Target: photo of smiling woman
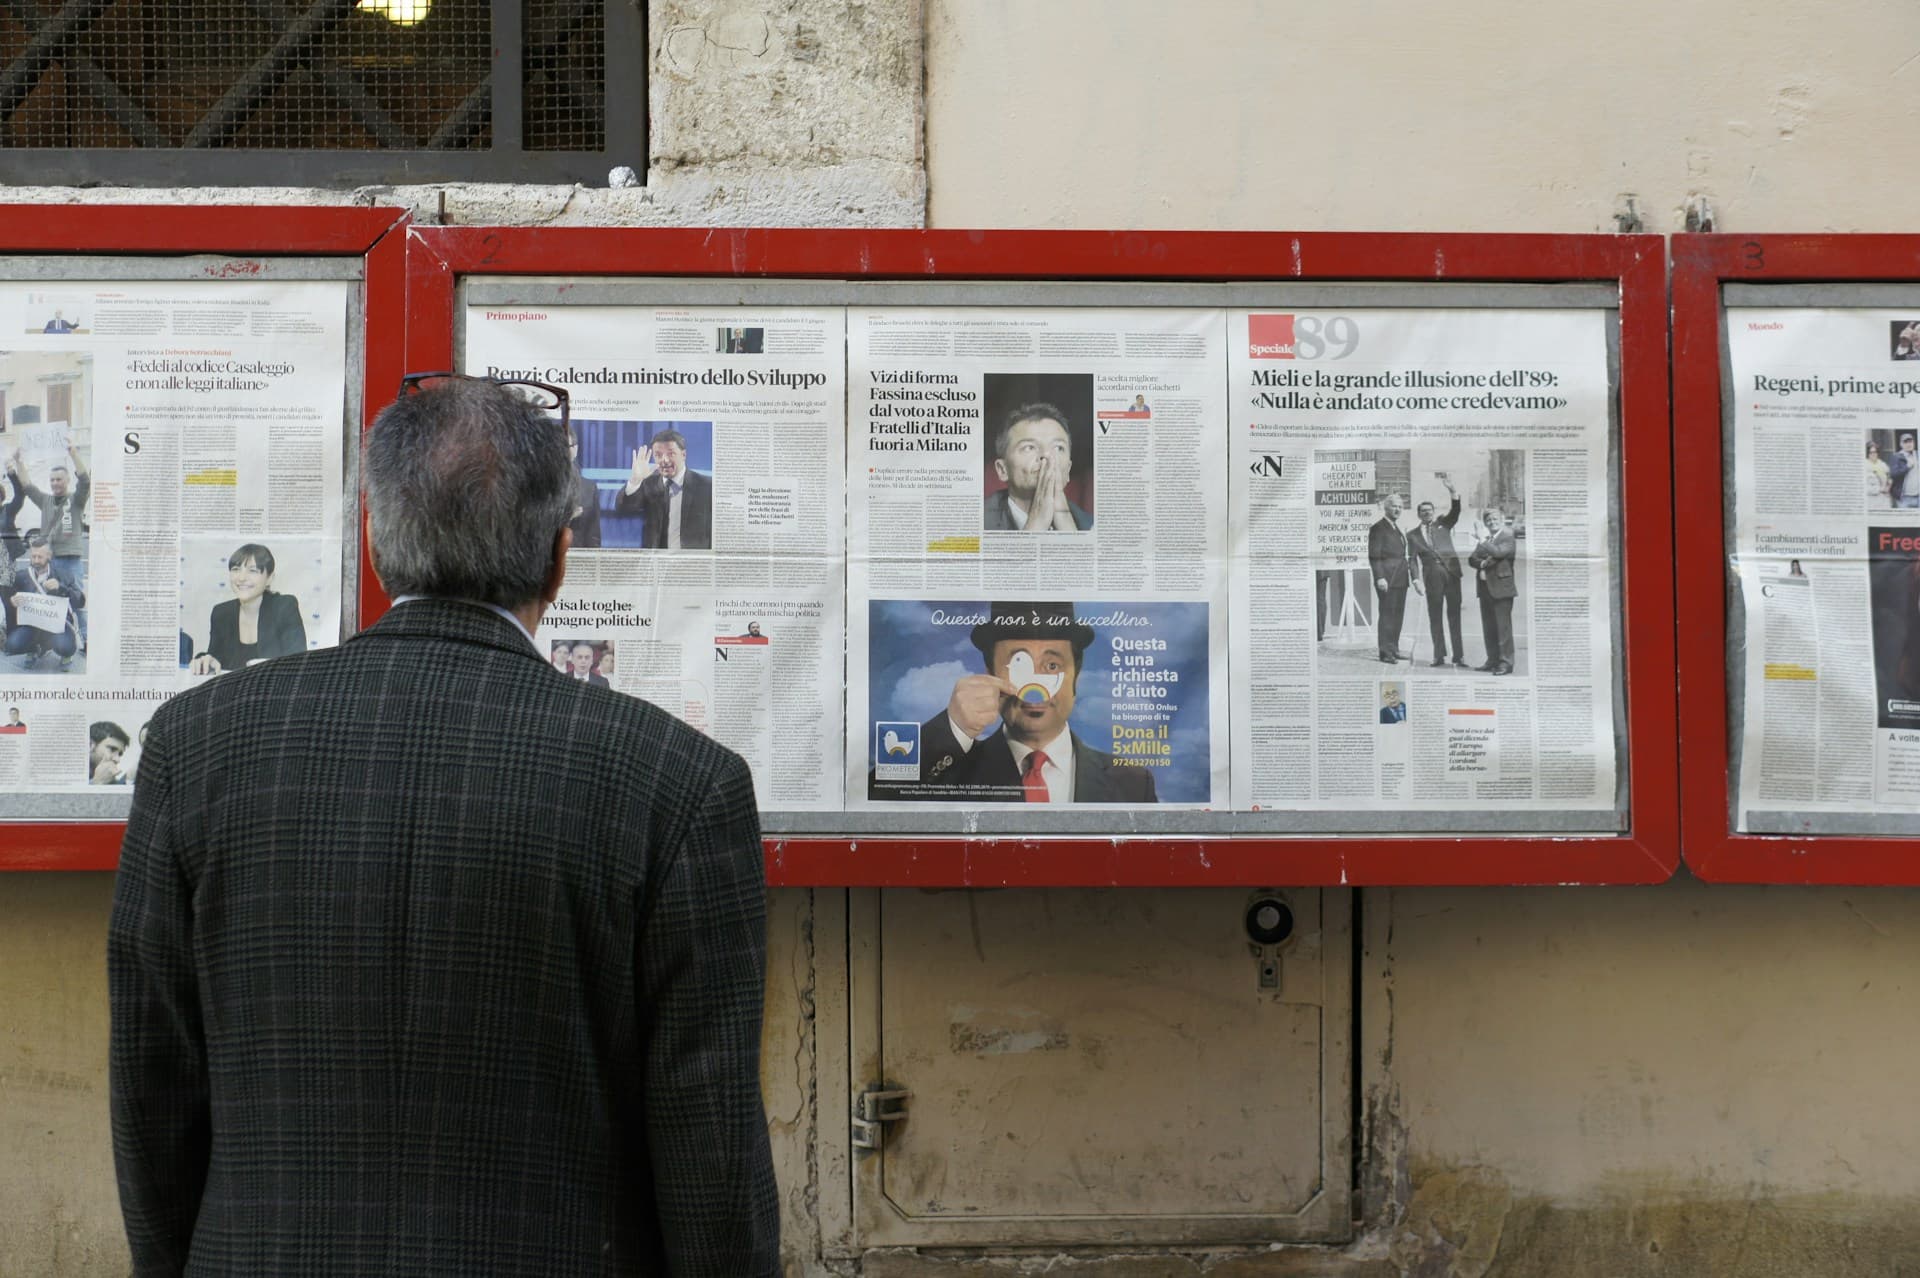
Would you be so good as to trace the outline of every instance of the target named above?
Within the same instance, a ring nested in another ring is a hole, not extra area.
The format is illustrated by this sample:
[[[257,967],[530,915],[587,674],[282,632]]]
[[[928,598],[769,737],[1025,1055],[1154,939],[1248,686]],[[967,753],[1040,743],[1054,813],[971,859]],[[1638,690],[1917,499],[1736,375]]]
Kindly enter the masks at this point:
[[[248,542],[232,552],[226,564],[231,597],[214,605],[209,614],[207,646],[193,656],[188,670],[194,675],[203,675],[238,669],[255,662],[306,650],[307,640],[297,597],[272,590],[276,559],[265,545]]]

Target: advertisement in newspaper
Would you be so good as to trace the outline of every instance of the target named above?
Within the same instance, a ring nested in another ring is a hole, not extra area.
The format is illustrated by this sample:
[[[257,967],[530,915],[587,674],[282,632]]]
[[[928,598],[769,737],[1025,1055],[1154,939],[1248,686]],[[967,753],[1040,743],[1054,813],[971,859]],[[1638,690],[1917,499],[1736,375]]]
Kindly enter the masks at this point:
[[[1341,312],[1232,312],[1229,319],[1234,649],[1233,802],[1236,809],[1383,812],[1612,810],[1617,800],[1609,537],[1609,390],[1605,314],[1596,310],[1356,310]]]
[[[1727,309],[1734,488],[1731,568],[1745,625],[1739,702],[1737,830],[1760,832],[1914,832],[1920,819],[1920,447],[1920,311],[1849,308]]]
[[[160,703],[195,683],[264,659],[337,643],[341,629],[348,288],[345,282],[72,282],[0,285],[0,326],[15,333],[0,354],[0,599],[5,651],[0,658],[0,787],[6,815],[30,814],[33,797],[134,783],[145,724]]]
[[[759,805],[767,812],[841,809],[844,473],[844,315],[838,308],[469,307],[466,313],[465,371],[549,383],[569,391],[578,495],[565,588],[536,634],[557,670],[651,700],[741,754],[753,768]]]
[[[848,314],[848,486],[847,793],[849,806],[1032,804],[1224,808],[1227,798],[1226,576],[1224,312],[1173,309],[855,308]]]

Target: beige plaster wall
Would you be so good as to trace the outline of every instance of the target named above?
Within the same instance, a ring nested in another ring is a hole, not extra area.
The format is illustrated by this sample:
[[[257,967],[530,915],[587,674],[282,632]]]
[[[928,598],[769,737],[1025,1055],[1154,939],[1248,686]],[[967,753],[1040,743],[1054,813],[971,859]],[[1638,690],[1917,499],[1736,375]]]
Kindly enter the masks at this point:
[[[127,1273],[127,1250],[120,1230],[108,1124],[105,942],[111,874],[0,874],[0,1275],[106,1275]]]
[[[1310,4],[1249,0],[927,0],[927,153],[932,225],[1243,229],[1609,231],[1629,192],[1651,231],[1681,230],[1688,200],[1706,196],[1725,230],[1912,230],[1911,131],[1900,104],[1920,85],[1920,13],[1894,0],[1807,4],[1784,0],[1631,0],[1605,5],[1484,0],[1455,5],[1396,0]]]
[[[1911,1103],[1908,1062],[1920,1049],[1913,974],[1920,963],[1920,897],[1902,890],[1749,888],[1703,885],[1686,878],[1654,889],[1405,890],[1370,894],[1361,996],[1367,1003],[1364,1066],[1377,1160],[1372,1178],[1374,1237],[1411,1271],[1441,1255],[1460,1274],[1901,1274],[1920,1260],[1920,1111]]]

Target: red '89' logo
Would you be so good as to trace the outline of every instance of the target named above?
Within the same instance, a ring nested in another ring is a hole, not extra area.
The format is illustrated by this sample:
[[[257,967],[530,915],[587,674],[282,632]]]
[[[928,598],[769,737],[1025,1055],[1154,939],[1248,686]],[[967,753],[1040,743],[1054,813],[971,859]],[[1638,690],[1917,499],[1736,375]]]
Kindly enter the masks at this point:
[[[1296,357],[1294,322],[1294,314],[1249,314],[1249,359],[1292,359]]]
[[[1249,359],[1343,359],[1354,353],[1360,342],[1359,324],[1347,315],[1253,314],[1249,313]]]

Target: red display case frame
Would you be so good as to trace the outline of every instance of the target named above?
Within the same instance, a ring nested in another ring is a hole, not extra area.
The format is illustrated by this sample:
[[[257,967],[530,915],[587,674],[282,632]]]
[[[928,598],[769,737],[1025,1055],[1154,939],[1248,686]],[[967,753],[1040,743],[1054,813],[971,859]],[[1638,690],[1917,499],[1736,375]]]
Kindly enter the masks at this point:
[[[1678,596],[1691,602],[1679,638],[1684,857],[1691,871],[1703,880],[1738,883],[1920,885],[1920,839],[1880,836],[1736,834],[1731,830],[1726,641],[1727,560],[1724,537],[1721,290],[1724,283],[1920,283],[1920,235],[1749,235],[1713,234],[1676,237],[1673,242],[1672,306]]]
[[[1679,861],[1672,544],[1665,251],[1659,236],[1333,233],[734,229],[528,229],[411,226],[408,230],[408,364],[415,369],[454,368],[456,284],[464,274],[980,281],[1607,283],[1619,287],[1620,302],[1621,446],[1630,832],[1622,835],[1448,836],[780,836],[767,838],[767,875],[772,885],[905,887],[1548,884],[1660,882],[1671,876]],[[370,579],[361,592],[371,621],[382,601]]]
[[[356,207],[260,206],[0,205],[0,255],[217,256],[229,259],[207,268],[208,278],[246,279],[250,260],[286,257],[361,257],[365,260],[364,425],[391,397],[403,370],[405,294],[403,210]],[[0,821],[0,870],[110,870],[116,868],[125,823],[120,821]]]

